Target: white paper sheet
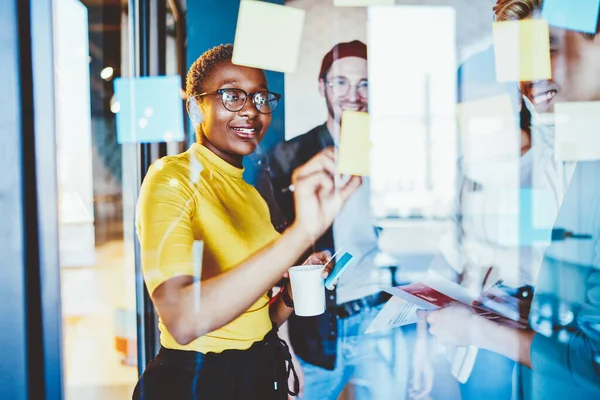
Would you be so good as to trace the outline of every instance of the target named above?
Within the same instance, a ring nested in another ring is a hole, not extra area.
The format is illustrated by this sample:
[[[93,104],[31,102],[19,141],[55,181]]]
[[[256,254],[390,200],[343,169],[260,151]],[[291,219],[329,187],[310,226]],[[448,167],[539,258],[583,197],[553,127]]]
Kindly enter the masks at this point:
[[[418,322],[418,318],[416,312],[419,307],[414,304],[394,296],[388,301],[373,321],[365,333],[367,334],[382,331]]]

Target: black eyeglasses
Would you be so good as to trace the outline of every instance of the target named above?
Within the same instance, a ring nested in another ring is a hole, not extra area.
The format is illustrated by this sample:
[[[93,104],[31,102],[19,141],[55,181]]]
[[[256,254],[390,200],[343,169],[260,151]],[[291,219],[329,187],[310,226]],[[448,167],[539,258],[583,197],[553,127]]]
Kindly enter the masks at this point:
[[[330,80],[326,81],[326,83],[333,91],[337,96],[345,96],[349,93],[351,88],[355,85],[357,92],[358,96],[364,99],[368,98],[368,79],[363,79],[355,84],[350,83],[348,79],[344,77],[335,77]]]
[[[270,114],[275,110],[281,97],[281,95],[267,91],[261,91],[252,93],[248,93],[241,89],[231,88],[226,89],[220,89],[213,92],[207,92],[197,95],[197,97],[215,94],[220,94],[223,106],[228,110],[232,112],[240,111],[245,105],[249,96],[252,100],[252,102],[258,111],[263,114]]]

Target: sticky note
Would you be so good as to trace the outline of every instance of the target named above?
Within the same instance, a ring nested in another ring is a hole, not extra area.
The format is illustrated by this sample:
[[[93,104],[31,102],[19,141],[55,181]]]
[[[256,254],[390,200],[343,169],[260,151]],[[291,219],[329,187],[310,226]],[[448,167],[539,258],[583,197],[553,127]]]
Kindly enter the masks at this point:
[[[551,70],[549,40],[549,28],[547,22],[541,19],[494,22],[493,27],[493,36],[495,55],[496,77],[499,82],[533,81],[534,80],[551,79]]]
[[[519,245],[547,245],[551,237],[551,233],[558,211],[558,207],[554,193],[550,190],[532,189],[521,189],[519,197],[520,224],[519,225]]]
[[[597,29],[600,6],[600,0],[543,0],[542,16],[550,25],[572,30],[595,34]]]
[[[338,173],[361,176],[368,176],[370,171],[370,154],[371,144],[369,134],[369,117],[368,113],[352,111],[345,111],[342,115],[342,121],[340,139],[340,144],[338,154]]]
[[[556,131],[555,144],[555,159],[558,161],[588,161],[600,159],[600,101],[594,102],[579,102],[557,103],[555,106],[555,127]]]
[[[232,60],[233,64],[258,68],[287,73],[294,73],[299,57],[301,40],[305,16],[305,11],[301,9],[254,0],[241,0],[234,42],[234,48]]]
[[[394,5],[396,0],[334,0],[334,6],[341,7],[364,7],[378,5]]]
[[[114,82],[115,93],[111,110],[116,113],[117,133],[117,143],[148,143],[180,141],[184,140],[183,111],[183,102],[180,94],[181,80],[180,76],[158,76],[154,77],[126,78],[117,78]]]
[[[518,158],[520,154],[520,137],[516,115],[512,105],[509,93],[488,98],[460,103],[457,107],[457,112],[464,158],[466,163],[487,163],[497,161],[505,161]]]

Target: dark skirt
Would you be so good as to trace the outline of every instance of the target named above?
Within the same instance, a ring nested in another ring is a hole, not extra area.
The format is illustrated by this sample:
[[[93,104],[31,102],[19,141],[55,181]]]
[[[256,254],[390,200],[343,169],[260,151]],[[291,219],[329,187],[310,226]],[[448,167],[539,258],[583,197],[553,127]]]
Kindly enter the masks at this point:
[[[137,384],[133,394],[133,399],[154,400],[185,400],[190,399],[199,400],[236,399],[253,400],[287,400],[288,393],[288,377],[291,372],[295,379],[295,391],[289,391],[294,396],[298,390],[298,382],[287,344],[278,337],[276,328],[266,335],[264,339],[255,343],[248,350],[227,350],[221,353],[204,353],[169,349],[161,347],[158,354],[148,365]]]

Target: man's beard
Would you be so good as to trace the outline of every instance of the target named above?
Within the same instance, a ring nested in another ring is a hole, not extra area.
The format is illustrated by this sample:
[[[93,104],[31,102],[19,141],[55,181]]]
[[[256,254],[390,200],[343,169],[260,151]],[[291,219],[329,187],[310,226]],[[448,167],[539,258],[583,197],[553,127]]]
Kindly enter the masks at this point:
[[[337,123],[340,124],[342,116],[341,113],[337,115],[336,116],[335,109],[333,103],[333,101],[329,98],[329,94],[325,90],[325,98],[328,111],[328,115]]]

